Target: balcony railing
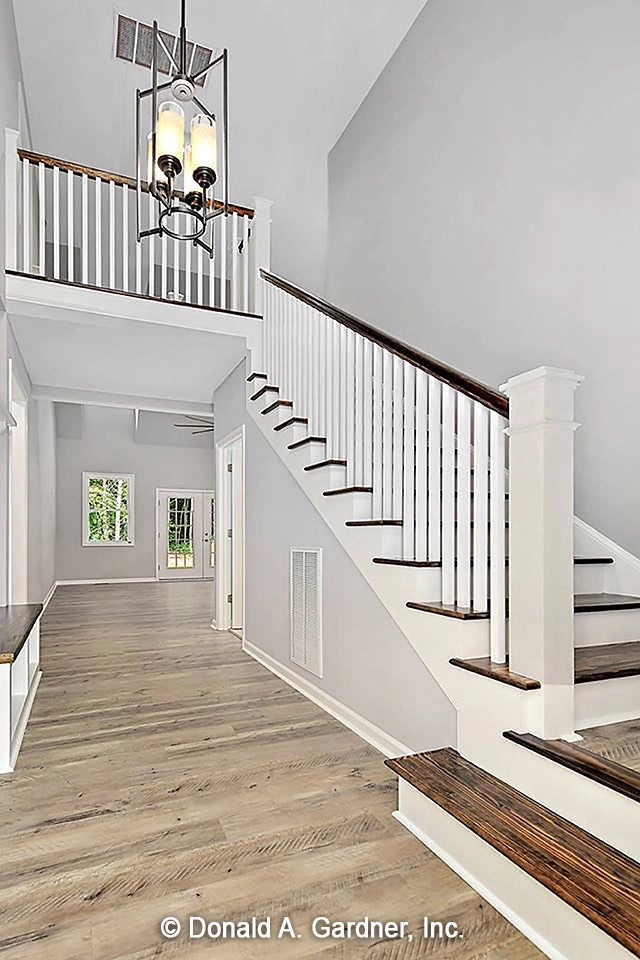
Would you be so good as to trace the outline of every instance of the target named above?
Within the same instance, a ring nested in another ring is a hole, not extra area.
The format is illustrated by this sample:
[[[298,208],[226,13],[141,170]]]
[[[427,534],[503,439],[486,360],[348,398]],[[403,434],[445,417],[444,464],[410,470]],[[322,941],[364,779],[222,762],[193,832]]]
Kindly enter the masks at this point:
[[[138,243],[136,237],[136,181],[127,177],[18,148],[18,133],[5,131],[7,211],[6,224],[6,268],[23,274],[90,287],[241,313],[261,312],[259,270],[269,259],[270,202],[257,199],[254,207],[232,205],[228,213],[213,220],[214,257],[195,244],[166,237],[149,237]],[[155,202],[143,183],[142,230],[155,225]]]

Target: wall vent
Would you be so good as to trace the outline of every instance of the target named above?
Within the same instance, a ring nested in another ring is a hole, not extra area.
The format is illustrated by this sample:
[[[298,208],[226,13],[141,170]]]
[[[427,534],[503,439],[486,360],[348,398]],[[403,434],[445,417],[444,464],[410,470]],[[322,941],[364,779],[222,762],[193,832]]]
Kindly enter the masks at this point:
[[[115,57],[147,68],[151,67],[153,27],[118,13],[116,20]],[[203,45],[187,42],[187,57],[188,73],[193,74],[207,66],[213,57],[213,50]],[[170,75],[172,71],[172,65],[162,47],[159,52],[158,71],[163,74]],[[167,47],[176,59],[177,36],[161,29],[161,35]],[[196,81],[197,86],[205,86],[206,76]]]
[[[290,599],[291,661],[318,677],[323,676],[322,649],[322,551],[292,548],[290,560]]]

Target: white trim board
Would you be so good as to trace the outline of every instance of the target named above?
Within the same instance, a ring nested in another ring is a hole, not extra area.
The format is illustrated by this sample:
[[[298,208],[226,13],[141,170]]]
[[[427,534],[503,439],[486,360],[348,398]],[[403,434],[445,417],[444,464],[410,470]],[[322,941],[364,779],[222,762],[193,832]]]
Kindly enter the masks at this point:
[[[47,608],[52,599],[58,585],[58,581],[54,581],[49,589],[42,602],[43,608],[43,613]]]
[[[415,752],[409,747],[392,737],[376,725],[287,667],[253,644],[244,639],[242,649],[251,657],[314,703],[372,746],[387,758],[409,755]]]
[[[42,672],[39,668],[35,674],[32,681],[24,703],[16,729],[11,741],[10,762],[10,772],[14,771],[35,698],[42,676]]]

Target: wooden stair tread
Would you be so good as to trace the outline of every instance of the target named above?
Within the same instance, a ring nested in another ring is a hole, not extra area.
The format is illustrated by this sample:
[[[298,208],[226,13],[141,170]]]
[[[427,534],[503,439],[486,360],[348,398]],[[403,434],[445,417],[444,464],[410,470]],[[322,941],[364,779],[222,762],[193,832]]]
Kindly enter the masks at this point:
[[[345,522],[347,527],[365,527],[388,526],[400,527],[404,524],[402,520],[372,520],[353,520]]]
[[[640,609],[640,598],[633,596],[604,593],[600,594],[574,594],[574,612],[579,613]],[[406,604],[409,608],[465,620],[489,619],[490,611],[477,611],[472,608],[466,608],[455,605],[447,605],[437,602],[422,603],[413,601]],[[509,613],[508,598],[506,604],[507,617]]]
[[[273,428],[276,433],[283,430],[289,426],[297,424],[308,424],[308,419],[303,417],[292,417],[278,424]]]
[[[17,658],[38,618],[43,610],[43,604],[12,604],[0,608],[0,663],[4,664],[11,663]]]
[[[383,565],[398,566],[416,568],[441,568],[441,561],[428,561],[408,560],[400,558],[386,558],[376,557],[371,561],[376,564]]]
[[[269,376],[265,373],[253,372],[247,379],[247,383],[251,383],[258,379],[262,379],[267,380]]]
[[[251,401],[255,401],[261,397],[269,393],[279,393],[279,387],[271,385],[264,385],[259,388],[257,392],[250,397]]]
[[[640,641],[633,641],[619,643],[575,648],[575,683],[582,683],[635,676],[640,676]]]
[[[640,865],[629,857],[463,758],[452,748],[386,761],[388,767],[516,865],[635,955],[640,957]]]
[[[308,436],[304,438],[293,443],[288,445],[287,449],[294,450],[311,443],[322,443],[326,444],[326,438],[315,436]]]
[[[455,605],[450,605],[439,602],[407,602],[406,607],[425,612],[462,620],[484,620],[489,618],[489,612],[484,612],[476,611],[471,608],[466,608]]]
[[[365,486],[350,486],[352,487],[338,488],[331,489],[323,492],[323,497],[332,497],[352,493],[365,493],[369,494],[373,493],[373,488]]]
[[[572,743],[562,740],[544,740],[530,733],[518,733],[514,731],[505,731],[503,735],[506,739],[564,766],[636,801],[640,801],[640,772],[591,752],[579,743]]]
[[[262,415],[267,415],[273,411],[280,407],[293,408],[293,402],[289,400],[284,400],[280,399],[275,401],[260,411]]]
[[[541,688],[541,682],[535,679],[527,677],[509,670],[508,661],[504,664],[493,663],[489,657],[468,659],[453,658],[449,661],[451,665],[509,685],[527,691]]]
[[[575,612],[591,612],[640,609],[640,597],[635,596],[606,593],[597,593],[593,594],[580,594],[575,596]]]
[[[612,564],[614,563],[614,558],[610,557],[591,557],[585,556],[583,557],[574,557],[574,564],[583,565]]]
[[[304,467],[304,471],[309,472],[330,466],[338,466],[347,467],[347,461],[339,459],[327,459]]]

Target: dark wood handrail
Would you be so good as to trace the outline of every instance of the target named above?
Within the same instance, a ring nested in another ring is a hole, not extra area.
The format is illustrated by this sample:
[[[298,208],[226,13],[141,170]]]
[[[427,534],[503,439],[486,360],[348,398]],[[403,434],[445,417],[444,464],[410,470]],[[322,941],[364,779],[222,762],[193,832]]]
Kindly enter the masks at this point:
[[[99,179],[105,182],[112,182],[118,185],[136,189],[137,184],[135,179],[118,174],[60,159],[26,150],[18,149],[18,155],[22,160],[26,160],[35,165],[42,163],[44,166],[52,169],[56,167],[80,175],[86,175],[91,179]],[[253,218],[255,211],[251,208],[230,204],[229,209],[231,213]],[[148,185],[147,181],[142,181],[141,185],[143,192],[148,192]],[[220,201],[215,201],[214,206],[220,210],[223,205]]]
[[[288,281],[262,269],[261,274],[264,280],[318,311],[373,342],[416,367],[508,419],[509,415],[509,399],[502,394],[459,371],[419,351],[403,342],[351,315],[322,299],[299,288]]]

